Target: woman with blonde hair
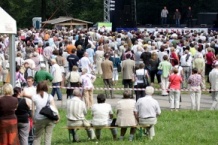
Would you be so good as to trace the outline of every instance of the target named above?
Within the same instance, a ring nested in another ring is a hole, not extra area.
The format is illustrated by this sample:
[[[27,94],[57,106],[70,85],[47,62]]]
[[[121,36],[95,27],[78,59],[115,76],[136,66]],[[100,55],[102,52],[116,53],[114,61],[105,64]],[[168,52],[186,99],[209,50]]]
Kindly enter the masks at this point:
[[[15,110],[16,110],[18,105],[18,101],[17,98],[13,97],[13,88],[11,84],[6,83],[3,87],[3,97],[0,97],[0,145],[20,145],[20,144],[18,136],[17,122],[17,118],[15,114]]]

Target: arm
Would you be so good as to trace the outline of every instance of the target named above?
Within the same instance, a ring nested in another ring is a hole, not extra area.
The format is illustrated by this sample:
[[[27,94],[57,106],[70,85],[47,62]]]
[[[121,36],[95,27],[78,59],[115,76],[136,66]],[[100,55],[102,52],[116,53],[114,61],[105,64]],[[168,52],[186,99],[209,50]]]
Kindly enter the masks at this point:
[[[51,105],[58,111],[57,107],[56,107],[54,99],[52,98],[50,101],[50,105]],[[59,122],[60,118],[59,112],[58,114],[58,120],[54,122],[56,123]]]
[[[47,73],[46,81],[47,80],[52,81],[53,79],[52,75],[49,73]]]

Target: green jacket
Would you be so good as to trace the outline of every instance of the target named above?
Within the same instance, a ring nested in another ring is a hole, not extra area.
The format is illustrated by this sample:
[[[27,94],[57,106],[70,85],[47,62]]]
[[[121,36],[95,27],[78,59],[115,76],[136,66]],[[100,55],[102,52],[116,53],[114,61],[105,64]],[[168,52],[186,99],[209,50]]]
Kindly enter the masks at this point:
[[[38,83],[42,81],[47,80],[52,81],[53,79],[52,75],[46,71],[44,70],[40,70],[36,72],[34,78],[35,82]]]

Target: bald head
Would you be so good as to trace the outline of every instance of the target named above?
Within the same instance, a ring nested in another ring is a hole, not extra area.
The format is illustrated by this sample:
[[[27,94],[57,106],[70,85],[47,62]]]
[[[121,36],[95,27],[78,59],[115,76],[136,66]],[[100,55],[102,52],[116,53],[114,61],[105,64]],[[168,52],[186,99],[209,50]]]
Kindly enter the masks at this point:
[[[73,95],[79,97],[81,96],[81,93],[79,89],[77,88],[75,88],[73,92]]]

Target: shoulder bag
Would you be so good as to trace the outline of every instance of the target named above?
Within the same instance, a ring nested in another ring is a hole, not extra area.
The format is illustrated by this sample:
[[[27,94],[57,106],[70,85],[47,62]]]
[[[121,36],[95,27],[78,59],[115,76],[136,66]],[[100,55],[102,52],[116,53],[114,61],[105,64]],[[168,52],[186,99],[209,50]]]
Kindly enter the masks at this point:
[[[51,108],[50,103],[50,96],[49,94],[48,99],[46,105],[46,106],[41,109],[39,113],[42,115],[46,116],[47,118],[51,120],[56,121],[59,119],[58,116],[58,112],[57,111],[53,111],[55,110]]]

